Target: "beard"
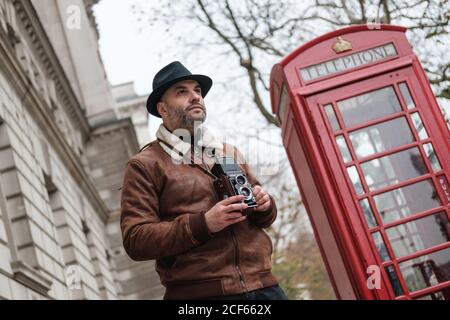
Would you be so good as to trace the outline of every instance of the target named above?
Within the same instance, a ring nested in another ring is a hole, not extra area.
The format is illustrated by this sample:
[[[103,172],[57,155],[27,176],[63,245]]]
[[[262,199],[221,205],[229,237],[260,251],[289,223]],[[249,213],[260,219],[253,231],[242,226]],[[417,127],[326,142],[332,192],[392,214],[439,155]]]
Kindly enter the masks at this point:
[[[176,128],[189,130],[192,134],[195,128],[201,124],[206,120],[206,109],[203,105],[203,113],[201,117],[192,117],[189,113],[190,111],[185,110],[182,108],[168,108],[168,112],[169,116],[172,120]]]

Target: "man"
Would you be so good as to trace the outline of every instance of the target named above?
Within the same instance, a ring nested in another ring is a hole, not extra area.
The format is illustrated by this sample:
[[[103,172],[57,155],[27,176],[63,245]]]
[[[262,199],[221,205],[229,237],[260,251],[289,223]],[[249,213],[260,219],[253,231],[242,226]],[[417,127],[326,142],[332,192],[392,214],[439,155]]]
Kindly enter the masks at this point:
[[[241,153],[232,145],[219,143],[210,132],[197,124],[206,120],[206,107],[203,99],[212,85],[212,79],[203,75],[194,75],[179,62],[173,62],[158,72],[153,81],[153,91],[147,100],[147,110],[151,115],[162,118],[163,122],[156,135],[158,139],[150,143],[128,161],[124,176],[121,203],[121,226],[124,246],[129,256],[136,261],[156,259],[156,268],[162,283],[166,288],[164,299],[287,299],[271,272],[272,242],[262,229],[270,226],[276,218],[277,209],[273,199],[263,190],[245,162]],[[247,208],[242,196],[233,196],[223,200],[218,198],[214,190],[211,169],[217,156],[229,156],[234,158],[252,185],[257,207],[247,215],[242,214]]]

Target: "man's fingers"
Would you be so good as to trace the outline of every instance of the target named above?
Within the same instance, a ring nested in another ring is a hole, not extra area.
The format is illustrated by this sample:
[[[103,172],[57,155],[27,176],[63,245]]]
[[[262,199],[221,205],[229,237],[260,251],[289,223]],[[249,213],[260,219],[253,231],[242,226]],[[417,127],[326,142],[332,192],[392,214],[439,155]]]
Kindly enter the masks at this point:
[[[238,223],[245,220],[248,217],[245,215],[241,215],[243,214],[237,213],[240,215],[232,219],[227,219],[227,221],[228,225],[229,225],[233,224]]]
[[[243,216],[241,212],[230,212],[229,214],[228,212],[225,219],[228,220],[234,220],[242,217]]]
[[[240,202],[246,197],[242,195],[236,195],[223,200],[221,202],[222,205],[227,206],[230,204],[237,202]]]
[[[243,203],[234,203],[227,206],[226,207],[226,212],[237,211],[246,209],[248,206],[247,204]]]
[[[268,209],[270,205],[269,202],[266,202],[262,204],[257,206],[256,209],[258,211],[264,211]]]
[[[265,192],[261,192],[256,195],[255,194],[255,199],[258,203],[266,194]]]
[[[259,203],[258,201],[258,206],[256,207],[256,211],[266,211],[270,206],[270,198],[267,194],[267,198],[266,195]]]
[[[255,197],[260,193],[262,189],[261,186],[257,185],[256,184],[253,188],[253,193]]]
[[[261,193],[260,196],[259,196],[256,198],[255,199],[257,203],[261,204],[270,200],[269,195],[266,193]]]

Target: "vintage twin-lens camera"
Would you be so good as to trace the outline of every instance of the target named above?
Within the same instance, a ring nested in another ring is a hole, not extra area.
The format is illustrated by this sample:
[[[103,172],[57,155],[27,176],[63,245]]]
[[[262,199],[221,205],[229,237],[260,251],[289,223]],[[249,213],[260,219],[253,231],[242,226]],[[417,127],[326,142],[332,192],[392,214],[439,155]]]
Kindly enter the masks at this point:
[[[225,199],[225,198],[237,195],[245,195],[244,202],[248,205],[247,209],[243,211],[244,215],[250,213],[257,205],[252,188],[245,174],[241,170],[232,157],[216,157],[216,162],[212,169],[212,173],[218,178],[214,182],[214,186],[219,199]]]

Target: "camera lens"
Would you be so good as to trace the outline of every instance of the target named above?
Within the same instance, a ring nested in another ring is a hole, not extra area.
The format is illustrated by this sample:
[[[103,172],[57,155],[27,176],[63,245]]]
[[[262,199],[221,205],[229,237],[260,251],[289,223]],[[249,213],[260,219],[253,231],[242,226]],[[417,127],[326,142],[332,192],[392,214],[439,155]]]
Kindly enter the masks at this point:
[[[250,200],[252,197],[252,191],[247,187],[241,187],[239,190],[239,194],[244,196],[246,197],[245,200]]]
[[[243,185],[247,183],[247,179],[242,175],[238,175],[237,177],[236,175],[236,179],[235,177],[237,183],[241,185]]]

